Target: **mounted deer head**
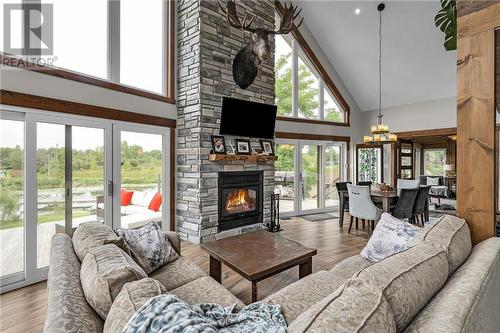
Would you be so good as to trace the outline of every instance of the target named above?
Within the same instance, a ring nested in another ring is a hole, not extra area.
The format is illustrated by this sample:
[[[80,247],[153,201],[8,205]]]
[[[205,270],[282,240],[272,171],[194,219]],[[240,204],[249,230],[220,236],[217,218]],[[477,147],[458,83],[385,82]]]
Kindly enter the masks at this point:
[[[279,30],[273,31],[260,28],[252,28],[250,27],[255,18],[254,14],[249,20],[246,12],[242,23],[237,14],[236,5],[234,0],[228,0],[225,8],[218,2],[220,8],[226,17],[229,24],[233,27],[245,32],[249,32],[251,36],[251,41],[242,49],[237,54],[233,62],[233,79],[240,88],[245,89],[251,85],[257,76],[257,69],[261,62],[266,62],[269,58],[271,54],[268,35],[287,34],[292,31],[297,29],[303,23],[303,17],[298,25],[294,25],[294,20],[297,18],[301,11],[296,12],[297,7],[289,6],[285,5]]]

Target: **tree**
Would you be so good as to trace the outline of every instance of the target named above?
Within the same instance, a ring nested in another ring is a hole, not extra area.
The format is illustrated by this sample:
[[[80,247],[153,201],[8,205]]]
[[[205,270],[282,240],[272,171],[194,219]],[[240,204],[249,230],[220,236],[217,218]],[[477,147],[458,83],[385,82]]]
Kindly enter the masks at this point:
[[[377,183],[377,162],[378,158],[377,149],[373,148],[360,148],[359,151],[359,158],[358,162],[359,174],[359,181],[372,181],[373,183]]]
[[[17,219],[19,214],[17,214],[20,205],[14,194],[10,190],[6,188],[2,188],[0,192],[0,210],[1,222],[12,221]]]
[[[275,101],[278,107],[278,115],[287,116],[292,116],[292,70],[290,66],[288,66],[291,58],[291,53],[282,56],[275,62]],[[314,118],[315,112],[319,107],[319,100],[318,102],[319,91],[318,87],[314,87],[316,80],[313,74],[306,65],[302,63],[299,67],[298,72],[299,83],[298,86],[298,107],[301,115],[307,118]]]

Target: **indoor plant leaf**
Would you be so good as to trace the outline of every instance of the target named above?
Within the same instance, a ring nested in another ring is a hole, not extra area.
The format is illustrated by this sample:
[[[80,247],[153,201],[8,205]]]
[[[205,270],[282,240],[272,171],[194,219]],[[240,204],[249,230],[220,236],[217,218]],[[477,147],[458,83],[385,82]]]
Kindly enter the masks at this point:
[[[456,50],[456,46],[457,16],[457,0],[441,0],[441,8],[435,17],[435,24],[441,31],[445,33],[445,39],[444,46],[447,51]]]

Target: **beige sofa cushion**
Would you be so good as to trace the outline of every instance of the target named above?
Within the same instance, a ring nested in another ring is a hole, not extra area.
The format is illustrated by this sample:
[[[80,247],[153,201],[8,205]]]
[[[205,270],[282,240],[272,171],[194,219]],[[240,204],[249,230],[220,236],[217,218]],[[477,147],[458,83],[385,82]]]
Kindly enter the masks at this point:
[[[127,283],[124,285],[121,291],[115,299],[110,309],[105,322],[103,333],[109,333],[122,332],[123,329],[128,321],[137,310],[151,298],[165,293],[166,291],[165,287],[155,280],[150,278],[146,278],[140,280]]]
[[[420,311],[425,305],[442,287],[445,283],[448,277],[448,262],[446,253],[443,249],[439,249],[429,244],[423,242],[403,252],[396,254],[368,267],[356,275],[360,278],[372,280],[378,283],[383,290],[384,294],[392,309],[398,330],[399,331],[403,330]]]
[[[157,280],[170,291],[181,286],[197,279],[201,277],[207,276],[207,274],[199,267],[182,256],[177,259],[173,261],[166,264],[150,274],[150,278],[151,277]]]
[[[83,262],[84,258],[89,250],[103,245],[107,243],[113,243],[123,249],[124,240],[117,236],[111,228],[100,222],[89,222],[87,223],[82,223],[74,232],[72,239],[74,250],[81,262]]]
[[[490,238],[475,246],[465,263],[450,277],[445,286],[441,289],[418,315],[407,328],[404,332],[415,333],[420,332],[424,333],[481,332],[498,332],[500,325],[499,311],[500,307],[500,238]]]
[[[82,265],[80,275],[83,291],[88,302],[101,317],[105,320],[113,301],[120,292],[125,283],[145,278],[147,277],[146,273],[124,252],[116,246],[112,244],[107,244],[90,250],[85,257]]]
[[[216,303],[222,306],[229,306],[236,303],[236,309],[241,310],[245,305],[228,290],[212,278],[207,276],[204,276],[168,292],[175,295],[183,301],[191,305],[199,303]]]
[[[356,255],[345,259],[339,263],[334,266],[330,271],[331,272],[343,277],[345,280],[349,279],[355,275],[355,274],[369,266],[373,265],[374,263],[365,258],[360,255]]]
[[[396,324],[389,304],[385,298],[377,283],[373,281],[353,278],[305,312],[289,325],[287,332],[292,333],[305,332],[368,333],[378,332],[391,333],[396,332]]]
[[[299,315],[307,310],[316,303],[335,291],[339,287],[344,283],[347,279],[330,272],[324,271],[320,271],[303,278],[298,281],[287,286],[262,301],[272,304],[277,304],[281,305],[283,315],[288,323],[293,322]]]
[[[449,275],[452,275],[465,261],[469,255],[472,248],[470,231],[465,220],[451,215],[444,215],[439,221],[430,226],[428,230],[424,231],[423,239],[425,242],[429,242],[446,250],[449,263]]]

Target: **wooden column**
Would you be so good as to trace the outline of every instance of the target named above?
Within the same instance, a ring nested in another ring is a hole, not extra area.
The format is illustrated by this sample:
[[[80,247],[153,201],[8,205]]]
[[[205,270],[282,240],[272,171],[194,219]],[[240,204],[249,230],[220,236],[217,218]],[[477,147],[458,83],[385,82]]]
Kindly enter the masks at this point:
[[[495,28],[500,26],[500,3],[495,3],[488,7],[475,11],[469,7],[471,2],[464,1],[458,11],[464,15],[458,18],[457,75],[457,208],[458,216],[465,218],[471,230],[472,238],[474,244],[494,235],[495,213],[495,101],[494,95],[495,83],[494,71],[495,47]]]

